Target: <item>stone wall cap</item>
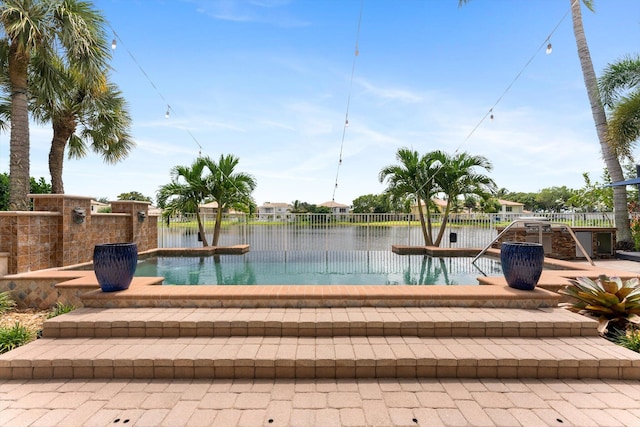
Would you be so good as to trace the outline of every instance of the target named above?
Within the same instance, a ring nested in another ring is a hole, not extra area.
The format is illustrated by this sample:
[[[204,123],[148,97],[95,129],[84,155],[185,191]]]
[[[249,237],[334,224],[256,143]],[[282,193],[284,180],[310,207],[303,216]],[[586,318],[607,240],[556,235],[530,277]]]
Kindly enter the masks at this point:
[[[104,217],[111,216],[116,216],[129,217],[133,214],[129,213],[115,212],[98,212],[96,213],[91,213],[91,216],[95,217],[99,217],[104,216]]]
[[[62,213],[58,212],[48,211],[0,211],[0,216],[62,216]]]
[[[116,201],[111,201],[108,203],[129,203],[144,204],[151,205],[151,202],[145,201],[127,200],[114,200]]]
[[[28,197],[34,199],[38,198],[43,199],[51,198],[50,199],[60,198],[65,199],[74,199],[89,200],[93,200],[93,198],[92,197],[84,196],[80,196],[64,194],[28,194]]]

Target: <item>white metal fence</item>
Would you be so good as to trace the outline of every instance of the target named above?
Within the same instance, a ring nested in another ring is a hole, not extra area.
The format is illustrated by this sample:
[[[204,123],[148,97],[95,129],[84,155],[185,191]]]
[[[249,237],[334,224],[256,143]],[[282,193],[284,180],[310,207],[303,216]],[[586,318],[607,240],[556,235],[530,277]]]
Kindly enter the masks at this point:
[[[422,246],[424,242],[419,221],[412,214],[294,214],[253,217],[241,215],[224,215],[219,245],[249,244],[252,251],[276,251],[293,252],[316,251],[389,251],[392,244]],[[531,217],[531,214],[452,214],[449,219],[440,247],[479,248],[486,246],[497,234],[496,227],[505,225],[523,216]],[[178,218],[159,221],[158,238],[158,247],[164,248],[181,247],[198,247],[202,245],[198,238],[198,229],[195,215],[184,215]],[[573,227],[615,227],[613,213],[547,213],[533,216],[549,219],[554,222],[561,222]],[[208,242],[212,240],[215,216],[206,214],[203,218]],[[432,220],[434,237],[439,232],[441,221],[440,215],[433,215]]]

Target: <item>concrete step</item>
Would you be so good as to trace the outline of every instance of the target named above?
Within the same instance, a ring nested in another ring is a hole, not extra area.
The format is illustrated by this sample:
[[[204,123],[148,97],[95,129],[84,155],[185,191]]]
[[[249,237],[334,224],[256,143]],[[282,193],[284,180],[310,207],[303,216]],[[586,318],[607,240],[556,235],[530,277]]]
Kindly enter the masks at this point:
[[[0,379],[97,378],[278,378],[383,378],[387,377],[478,378],[575,378],[640,379],[640,355],[599,337],[534,338],[444,338],[408,336],[400,337],[233,337],[138,338],[72,338],[40,339],[0,356]]]
[[[45,321],[43,333],[44,338],[100,337],[200,337],[267,336],[321,337],[342,336],[407,336],[430,337],[552,337],[597,336],[597,322],[593,320],[560,308],[526,309],[464,308],[448,307],[338,307],[330,308],[119,308],[110,309],[84,308]]]

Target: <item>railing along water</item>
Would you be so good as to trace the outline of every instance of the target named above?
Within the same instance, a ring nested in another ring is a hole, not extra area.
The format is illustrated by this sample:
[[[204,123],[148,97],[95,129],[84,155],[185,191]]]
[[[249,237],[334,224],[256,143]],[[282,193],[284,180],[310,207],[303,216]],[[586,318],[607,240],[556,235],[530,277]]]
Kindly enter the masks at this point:
[[[316,251],[389,251],[392,245],[420,246],[424,244],[420,222],[412,214],[307,214],[261,215],[260,219],[242,214],[223,215],[219,246],[249,244],[252,251],[276,251],[293,252]],[[505,226],[524,214],[452,214],[449,218],[440,246],[456,248],[483,248],[497,236],[496,226]],[[159,221],[158,247],[201,247],[195,215],[182,215]],[[613,215],[609,213],[559,213],[536,215],[554,222],[560,222],[572,227],[586,226],[599,227],[614,227]],[[211,244],[215,222],[215,215],[201,215],[207,240]],[[434,239],[440,229],[441,215],[432,215]]]

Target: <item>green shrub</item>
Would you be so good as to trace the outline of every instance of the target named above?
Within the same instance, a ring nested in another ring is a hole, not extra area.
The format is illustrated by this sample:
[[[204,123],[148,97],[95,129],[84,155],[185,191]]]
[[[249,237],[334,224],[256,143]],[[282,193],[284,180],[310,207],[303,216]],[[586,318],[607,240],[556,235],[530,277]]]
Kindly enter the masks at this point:
[[[1,292],[0,295],[0,314],[9,311],[17,305],[11,296],[10,292]]]
[[[618,331],[615,336],[614,341],[618,344],[626,348],[636,352],[640,352],[640,329],[634,326],[630,326],[626,331]]]
[[[33,339],[33,334],[27,330],[28,329],[17,322],[12,328],[0,328],[0,354],[7,352],[15,348],[25,344]]]
[[[52,310],[47,317],[48,318],[52,318],[72,311],[76,309],[76,307],[71,304],[63,304],[59,302],[58,302],[54,308]]]
[[[625,324],[629,322],[637,322],[640,318],[640,282],[637,277],[623,282],[620,278],[601,275],[595,281],[586,277],[580,277],[574,280],[570,280],[571,284],[558,292],[571,297],[571,302],[562,304],[571,311],[598,317],[600,322],[598,330],[603,335],[615,333],[608,330],[609,323]]]

